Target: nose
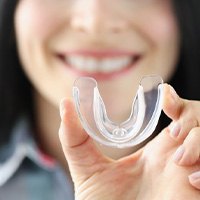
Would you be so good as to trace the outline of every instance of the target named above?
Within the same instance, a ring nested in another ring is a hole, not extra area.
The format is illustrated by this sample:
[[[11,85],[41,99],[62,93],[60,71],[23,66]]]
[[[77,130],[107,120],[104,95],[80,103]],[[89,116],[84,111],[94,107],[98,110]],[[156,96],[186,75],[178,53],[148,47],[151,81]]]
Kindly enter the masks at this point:
[[[111,4],[112,0],[81,0],[83,1],[78,1],[74,4],[71,15],[70,23],[72,28],[77,31],[85,33],[93,34],[112,33],[119,33],[123,32],[127,29],[128,25],[127,21],[126,21],[120,13],[119,6],[115,6],[116,4],[115,0]]]

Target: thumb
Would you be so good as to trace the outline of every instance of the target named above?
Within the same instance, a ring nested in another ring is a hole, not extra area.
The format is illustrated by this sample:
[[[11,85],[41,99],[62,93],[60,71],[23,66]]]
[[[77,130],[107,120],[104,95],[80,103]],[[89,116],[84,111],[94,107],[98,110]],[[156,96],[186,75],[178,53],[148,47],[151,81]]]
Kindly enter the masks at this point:
[[[102,171],[102,169],[108,161],[100,152],[95,145],[92,140],[88,135],[82,128],[78,118],[72,101],[68,99],[63,99],[60,106],[61,123],[59,131],[59,136],[63,151],[69,166],[70,171],[73,179],[75,183],[82,181],[92,176],[95,172]]]
[[[184,106],[184,100],[179,97],[175,91],[173,87],[167,84],[164,84],[164,91],[163,106],[163,110],[166,115],[173,120],[177,120],[181,114],[182,111]]]

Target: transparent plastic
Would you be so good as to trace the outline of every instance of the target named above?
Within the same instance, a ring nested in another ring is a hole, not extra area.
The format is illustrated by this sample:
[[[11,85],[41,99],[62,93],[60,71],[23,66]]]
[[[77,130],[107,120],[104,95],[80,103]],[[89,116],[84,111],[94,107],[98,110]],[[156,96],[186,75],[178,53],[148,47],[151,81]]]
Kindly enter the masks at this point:
[[[83,127],[90,136],[101,144],[113,147],[121,148],[125,148],[134,146],[139,144],[148,138],[152,134],[155,129],[159,119],[161,113],[162,107],[163,85],[163,81],[161,77],[156,75],[149,75],[151,76],[146,76],[141,79],[135,98],[133,99],[132,108],[130,115],[127,120],[121,123],[117,123],[113,121],[111,121],[107,115],[106,108],[102,98],[99,92],[98,87],[96,80],[90,77],[81,77],[77,79],[74,83],[73,90],[73,94],[76,110],[80,119],[81,123]]]

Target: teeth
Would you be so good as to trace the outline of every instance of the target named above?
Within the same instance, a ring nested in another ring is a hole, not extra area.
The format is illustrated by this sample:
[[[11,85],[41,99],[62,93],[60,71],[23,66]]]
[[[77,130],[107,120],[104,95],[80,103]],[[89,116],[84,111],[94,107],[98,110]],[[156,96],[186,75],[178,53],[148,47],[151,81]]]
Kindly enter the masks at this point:
[[[81,71],[92,72],[102,72],[106,73],[120,70],[127,67],[129,65],[130,65],[133,60],[133,58],[129,56],[125,56],[116,58],[95,59],[90,57],[74,56],[69,56],[65,58],[65,60],[67,63],[68,64],[74,68]]]

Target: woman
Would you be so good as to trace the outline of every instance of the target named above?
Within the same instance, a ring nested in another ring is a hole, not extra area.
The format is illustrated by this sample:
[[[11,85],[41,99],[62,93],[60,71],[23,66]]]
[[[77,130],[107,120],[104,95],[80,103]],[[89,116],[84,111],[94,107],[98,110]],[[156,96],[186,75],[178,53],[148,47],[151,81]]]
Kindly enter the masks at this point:
[[[17,190],[20,199],[27,199],[31,198],[40,199],[69,199],[73,196],[67,164],[61,149],[57,133],[59,128],[60,120],[58,109],[59,102],[64,97],[70,97],[73,83],[76,78],[81,75],[87,75],[92,76],[100,82],[100,87],[113,116],[117,116],[115,120],[121,120],[127,117],[134,92],[140,79],[143,75],[155,73],[163,77],[164,81],[171,83],[182,97],[193,99],[200,99],[197,92],[199,58],[198,53],[199,21],[198,20],[199,2],[192,0],[189,7],[187,2],[154,1],[150,2],[142,1],[120,1],[116,4],[115,0],[109,1],[50,1],[28,0],[10,1],[1,1],[0,47],[1,75],[1,105],[0,127],[2,148],[1,153],[2,157],[1,182],[1,198],[12,199]],[[119,157],[131,153],[133,149],[117,152],[110,152],[109,148],[105,153],[109,154],[113,157]],[[73,118],[77,124],[70,102],[67,102],[71,121],[67,127],[75,128]],[[174,121],[178,119],[170,111],[175,109],[166,103],[165,113]],[[180,142],[175,145],[172,141],[166,151],[170,150],[174,152]],[[146,155],[139,152],[152,152],[142,150],[133,155],[134,161],[138,155]],[[80,180],[74,178],[73,169],[70,165],[74,181],[76,188]],[[113,90],[117,91],[118,100],[115,104],[116,95],[111,95]],[[184,128],[184,133],[180,141],[190,132]],[[115,108],[120,104],[123,114]],[[164,121],[160,126],[160,130],[168,123]],[[82,178],[82,171],[76,170],[77,174]],[[68,148],[64,148],[65,153],[69,156]],[[198,125],[190,123],[190,129]],[[181,177],[186,175],[177,169]],[[145,148],[151,150],[151,143]],[[81,136],[78,126],[77,134]],[[166,95],[170,92],[166,87]],[[197,117],[192,113],[192,119]],[[68,117],[64,124],[69,122]],[[190,163],[194,164],[196,158]],[[68,161],[72,163],[67,155]],[[174,131],[176,136],[178,131]],[[153,167],[148,170],[153,171]],[[62,169],[66,169],[64,174]]]

